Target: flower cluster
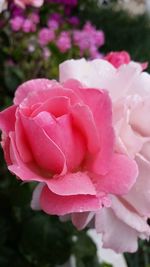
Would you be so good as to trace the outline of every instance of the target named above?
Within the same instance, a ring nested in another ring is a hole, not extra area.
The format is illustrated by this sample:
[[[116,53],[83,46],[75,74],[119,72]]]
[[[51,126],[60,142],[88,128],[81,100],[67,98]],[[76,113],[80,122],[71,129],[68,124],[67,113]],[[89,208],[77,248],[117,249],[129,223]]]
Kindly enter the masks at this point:
[[[50,0],[44,2],[40,9],[29,6],[25,9],[17,3],[9,2],[9,8],[5,15],[5,11],[0,22],[1,28],[5,33],[9,32],[9,39],[11,43],[11,48],[5,49],[4,54],[7,50],[7,60],[13,62],[14,66],[17,64],[17,66],[22,72],[27,74],[27,79],[32,79],[32,73],[35,73],[34,77],[40,76],[53,77],[57,77],[58,72],[55,66],[61,62],[70,58],[79,58],[83,56],[89,59],[101,58],[100,48],[104,45],[105,39],[104,32],[101,30],[97,30],[90,22],[86,22],[82,29],[80,26],[80,21],[77,15],[74,15],[73,11],[66,15],[66,9],[68,6],[72,8],[76,6],[77,1],[48,1]],[[29,56],[29,62],[23,60]],[[38,62],[38,64],[33,64],[33,62]],[[10,18],[8,21],[8,15]]]
[[[37,13],[32,13],[30,16],[25,18],[26,17],[19,15],[21,16],[15,16],[10,20],[10,24],[13,31],[17,32],[18,31],[23,31],[25,33],[34,32],[36,31],[36,27],[39,22],[39,17]]]
[[[81,56],[83,56],[86,50],[87,51],[88,51],[90,55],[91,58],[97,58],[102,57],[98,50],[103,44],[104,46],[105,39],[104,32],[99,30],[96,30],[94,26],[89,22],[87,22],[84,26],[82,30],[75,30],[73,33],[73,39],[76,45],[79,47]]]
[[[48,27],[43,28],[39,31],[38,40],[40,45],[43,46],[49,45],[51,43],[55,43],[60,52],[63,53],[67,52],[74,47],[76,47],[79,51],[79,55],[84,55],[88,57],[89,58],[95,58],[102,57],[102,56],[99,52],[99,48],[104,44],[105,40],[104,33],[100,30],[96,30],[94,26],[89,22],[88,22],[84,25],[83,29],[79,30],[74,29],[72,30],[69,29],[68,31],[64,30],[60,31],[60,26],[57,20],[51,19],[47,22],[48,26]],[[75,20],[75,16],[73,19]]]
[[[76,26],[78,26],[79,22],[78,18],[73,16],[65,20],[60,16],[56,14],[49,17],[47,21],[47,25],[44,27],[40,27],[40,15],[36,12],[32,13],[25,17],[25,15],[23,14],[16,15],[16,11],[15,14],[10,21],[11,29],[16,32],[22,31],[25,33],[31,33],[37,31],[38,33],[38,43],[42,48],[52,43],[55,44],[61,53],[66,53],[75,46],[79,51],[79,56],[86,56],[90,58],[98,58],[103,56],[99,52],[99,48],[104,45],[105,39],[104,33],[102,30],[98,30],[88,21],[83,27],[83,29],[76,29]],[[66,30],[62,29],[67,27],[65,25],[71,26]],[[75,27],[71,30],[72,25]]]

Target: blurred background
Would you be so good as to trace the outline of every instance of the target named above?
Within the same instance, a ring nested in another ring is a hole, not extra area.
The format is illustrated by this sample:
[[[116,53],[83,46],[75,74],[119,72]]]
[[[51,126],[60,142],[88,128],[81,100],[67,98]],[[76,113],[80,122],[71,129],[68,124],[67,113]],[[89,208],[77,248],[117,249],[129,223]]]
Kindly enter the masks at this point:
[[[9,1],[7,9],[2,0],[0,0],[0,108],[1,110],[11,104],[17,86],[23,82],[37,77],[58,78],[58,65],[63,61],[67,59],[84,57],[88,59],[103,58],[111,51],[121,51],[125,50],[129,53],[132,60],[139,62],[150,62],[150,0],[84,0],[45,0],[41,8],[29,7],[23,9],[15,5],[13,1]],[[30,203],[33,189],[36,184],[23,184],[8,172],[7,168],[4,162],[2,150],[0,150],[0,267],[56,267],[60,266],[73,267],[109,267],[113,266],[106,262],[100,263],[97,254],[97,249],[96,245],[87,233],[87,229],[81,232],[77,231],[70,222],[61,223],[56,216],[48,216],[42,212],[32,211],[30,207]],[[150,267],[150,244],[145,241],[140,241],[139,246],[139,250],[135,253],[131,254],[125,253],[125,257],[128,267]]]

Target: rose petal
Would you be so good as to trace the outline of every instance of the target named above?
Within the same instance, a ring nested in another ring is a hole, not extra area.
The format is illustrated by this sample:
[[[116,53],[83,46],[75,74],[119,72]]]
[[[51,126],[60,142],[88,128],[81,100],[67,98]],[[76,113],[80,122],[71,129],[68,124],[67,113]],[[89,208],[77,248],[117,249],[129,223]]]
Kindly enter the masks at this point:
[[[135,158],[135,155],[140,152],[141,149],[144,143],[145,141],[146,143],[146,139],[139,135],[135,132],[133,130],[131,126],[124,120],[122,120],[120,130],[118,134],[116,135],[119,135],[127,151],[127,152],[130,157]]]
[[[30,145],[30,149],[35,160],[38,166],[42,168],[52,174],[53,172],[56,173],[61,173],[64,168],[65,163],[65,157],[63,153],[60,149],[50,138],[43,129],[42,127],[35,118],[27,118],[21,114],[21,118],[26,136],[29,144]]]
[[[20,155],[20,156],[24,162],[29,162],[33,160],[33,159],[28,142],[25,134],[23,126],[21,121],[19,112],[16,112],[16,116],[15,131],[15,137],[16,137],[15,139],[17,148]]]
[[[141,216],[137,213],[136,212],[128,203],[128,202],[123,201],[122,197],[120,200],[114,196],[112,196],[112,205],[111,207],[115,213],[116,217],[122,221],[130,227],[142,234],[142,233],[148,236],[149,236],[150,232],[150,228],[147,223],[147,219]],[[125,215],[126,213],[126,217]]]
[[[136,130],[138,133],[139,134],[143,136],[150,136],[150,129],[149,124],[150,126],[150,121],[149,116],[146,116],[146,114],[148,114],[150,110],[150,97],[146,97],[141,101],[138,103],[137,103],[136,107],[133,108],[130,115],[130,123],[134,130]]]
[[[129,192],[124,198],[126,200],[141,214],[146,216],[150,216],[150,174],[150,163],[145,160],[142,156],[138,155],[136,158],[136,161],[138,165],[139,171],[139,175],[136,182]]]
[[[21,179],[21,180],[26,181],[35,181],[44,182],[48,182],[50,178],[50,174],[47,172],[45,172],[38,167],[34,162],[24,163],[20,157],[20,156],[16,147],[15,139],[15,135],[12,131],[9,136],[10,136],[10,153],[11,165],[8,165],[8,169]]]
[[[71,105],[73,105],[77,103],[82,103],[82,101],[77,94],[75,94],[72,90],[68,89],[62,87],[61,84],[53,83],[55,84],[50,85],[49,88],[45,89],[44,88],[40,90],[40,87],[39,90],[35,90],[28,94],[27,98],[26,98],[21,102],[20,107],[24,113],[28,115],[28,116],[34,113],[35,110],[35,113],[37,109],[41,107],[40,106],[46,105],[46,102],[51,100],[50,99],[56,98],[54,99],[61,97],[68,98]],[[47,107],[48,109],[48,104]],[[54,108],[54,105],[53,106]],[[56,112],[56,109],[55,110]]]
[[[73,213],[71,217],[72,221],[72,222],[77,229],[80,230],[84,229],[93,218],[95,214],[93,213],[95,212],[84,212],[80,213]]]
[[[131,188],[135,182],[138,175],[138,169],[135,161],[128,158],[127,156],[118,154],[114,154],[113,160],[112,160],[109,172],[104,176],[96,175],[92,175],[93,182],[96,186],[97,192],[103,192],[111,194],[115,194],[120,195],[128,193],[128,192]]]
[[[70,99],[67,97],[63,96],[60,96],[49,99],[45,102],[40,105],[37,109],[35,109],[31,115],[33,117],[37,116],[40,112],[46,111],[52,114],[56,117],[58,117],[68,113],[69,111],[70,103]]]
[[[19,105],[28,95],[30,93],[41,91],[47,89],[51,89],[51,87],[57,82],[46,79],[33,79],[35,80],[30,80],[26,82],[21,85],[20,85],[16,91],[15,95],[14,100],[15,105]]]
[[[94,60],[89,62],[84,59],[81,59],[77,60],[68,60],[59,65],[59,78],[60,82],[64,82],[67,80],[72,79],[76,79],[78,80],[86,86],[89,87],[95,88],[99,88],[104,89],[102,88],[107,88],[106,83],[108,79],[112,78],[116,71],[116,69],[109,63],[103,60]]]
[[[99,138],[95,123],[92,112],[91,111],[88,106],[79,104],[77,104],[71,109],[71,113],[73,117],[73,122],[80,130],[83,135],[84,136],[85,136],[89,152],[94,153],[98,151],[99,149]]]
[[[15,127],[15,119],[16,107],[17,106],[13,105],[1,112],[0,113],[0,129],[4,132],[8,134],[10,131],[14,131]]]
[[[94,186],[90,178],[86,173],[82,172],[79,172],[75,173],[70,173],[63,176],[59,176],[52,178],[54,179],[49,180],[48,184],[47,184],[50,190],[54,193],[58,195],[64,196],[75,195],[96,195],[95,187]]]
[[[65,81],[64,85],[72,88],[80,97],[84,102],[90,109],[92,113],[97,130],[97,133],[98,137],[94,137],[95,143],[95,147],[97,147],[99,140],[100,147],[100,151],[98,154],[92,155],[89,158],[87,164],[88,168],[94,172],[98,174],[104,174],[108,171],[110,163],[112,158],[114,145],[114,134],[112,126],[112,108],[111,101],[109,97],[107,92],[103,90],[99,90],[88,88],[89,89],[82,88],[79,82],[74,80],[70,80],[66,82]],[[90,133],[90,127],[88,127],[88,135],[89,133],[92,137],[92,130]],[[81,117],[80,120],[84,120]],[[82,126],[84,122],[82,122]]]
[[[104,60],[98,59],[91,61],[87,61],[84,59],[79,60],[70,60],[66,61],[60,65],[60,81],[63,82],[69,79],[77,79],[82,83],[89,87],[95,88],[106,89],[108,90],[111,96],[113,101],[114,101],[126,95],[129,90],[133,89],[133,83],[138,77],[142,69],[139,63],[130,62],[128,65],[121,65],[118,69],[114,68],[112,64]]]
[[[84,195],[64,196],[60,196],[53,193],[49,190],[47,186],[45,186],[42,191],[41,196],[40,202],[41,204],[41,208],[47,213],[53,215],[63,215],[75,212],[95,211],[101,208],[101,204],[98,198],[94,196],[88,195]]]
[[[107,208],[103,208],[100,212],[96,214],[96,220],[95,225],[96,223],[96,229],[98,233],[102,233],[103,234],[102,239],[104,248],[110,248],[117,252],[117,253],[128,252],[135,252],[137,249],[138,245],[137,241],[138,233],[137,231],[129,227],[123,222],[117,218],[114,212],[111,208],[105,209]]]
[[[50,138],[60,149],[63,153],[66,159],[66,163],[67,165],[68,171],[72,171],[76,169],[82,162],[84,158],[86,150],[85,141],[83,137],[79,131],[74,127],[73,127],[71,118],[69,114],[56,118],[52,117],[49,113],[45,112],[41,112],[35,119],[36,121]]]

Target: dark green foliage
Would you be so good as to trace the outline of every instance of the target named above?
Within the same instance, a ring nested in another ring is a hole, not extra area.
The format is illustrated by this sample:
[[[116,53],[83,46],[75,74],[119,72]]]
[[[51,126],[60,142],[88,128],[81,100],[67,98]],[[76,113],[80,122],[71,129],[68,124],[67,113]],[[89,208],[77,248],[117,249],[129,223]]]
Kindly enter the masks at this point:
[[[81,19],[83,22],[87,20],[91,20],[96,27],[104,30],[106,38],[106,42],[102,49],[104,53],[108,52],[113,51],[127,50],[131,55],[134,60],[141,61],[146,61],[150,62],[150,20],[146,15],[130,17],[126,12],[120,11],[116,11],[111,8],[95,8],[91,9],[90,6],[87,6],[86,12],[80,12]]]

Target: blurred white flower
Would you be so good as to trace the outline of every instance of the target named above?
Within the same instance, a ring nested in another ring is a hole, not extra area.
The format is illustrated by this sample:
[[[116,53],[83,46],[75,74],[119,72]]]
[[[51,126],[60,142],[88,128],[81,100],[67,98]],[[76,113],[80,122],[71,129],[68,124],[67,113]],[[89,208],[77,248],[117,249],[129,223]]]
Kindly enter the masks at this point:
[[[7,0],[0,0],[0,14],[3,10],[7,9],[8,4]]]
[[[96,229],[90,229],[89,231],[88,229],[88,234],[92,239],[96,245],[97,247],[97,254],[98,258],[101,263],[104,262],[110,264],[114,267],[128,267],[124,257],[123,254],[119,254],[114,252],[114,251],[110,249],[106,249],[102,248],[102,244],[101,235],[98,235],[95,230]]]

